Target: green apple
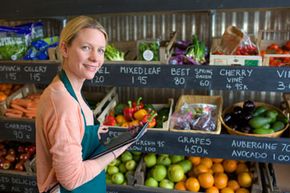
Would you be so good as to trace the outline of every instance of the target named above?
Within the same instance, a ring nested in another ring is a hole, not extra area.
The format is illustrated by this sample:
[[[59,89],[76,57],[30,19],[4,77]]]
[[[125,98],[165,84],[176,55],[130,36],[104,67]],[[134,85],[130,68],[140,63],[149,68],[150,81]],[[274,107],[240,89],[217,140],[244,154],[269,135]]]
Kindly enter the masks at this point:
[[[152,170],[152,176],[156,181],[160,181],[162,180],[166,177],[167,173],[167,168],[163,165],[155,165]]]
[[[144,160],[146,167],[147,167],[149,168],[154,166],[154,164],[155,166],[157,161],[156,154],[154,153],[149,153],[144,156]]]
[[[179,162],[183,160],[184,160],[185,156],[181,155],[171,155],[168,157],[170,157],[172,164],[178,163]]]
[[[111,177],[110,175],[106,175],[106,184],[112,184]]]
[[[123,184],[125,180],[125,178],[123,174],[119,172],[114,174],[111,176],[111,179],[112,183],[117,184]]]
[[[119,165],[121,161],[118,159],[116,159],[112,161],[109,163],[109,166],[118,166]]]
[[[125,163],[125,167],[128,171],[132,171],[136,169],[134,168],[136,168],[137,164],[135,160],[130,160]]]
[[[142,154],[142,152],[134,151],[130,152],[134,155],[137,155],[141,156]]]
[[[183,160],[177,163],[177,164],[181,166],[183,168],[184,172],[185,173],[189,172],[192,168],[192,162],[188,160]]]
[[[144,186],[153,187],[158,187],[158,183],[154,178],[150,177],[146,179],[144,184],[146,185]]]
[[[177,182],[181,181],[184,177],[184,173],[183,169],[180,165],[176,164],[172,164],[174,165],[170,165],[168,169],[168,179],[173,182]]]
[[[108,174],[111,175],[115,174],[119,172],[119,168],[116,166],[108,166],[107,171]]]
[[[133,159],[133,155],[130,153],[132,152],[126,151],[121,155],[121,161],[124,162],[128,161]]]
[[[119,171],[122,173],[125,173],[127,170],[125,166],[125,163],[121,163],[118,167],[119,167]]]
[[[160,154],[157,159],[157,164],[166,165],[164,166],[169,166],[171,163],[171,159],[170,161],[169,155],[165,154]]]
[[[174,183],[171,181],[167,179],[163,179],[159,184],[159,187],[167,189],[174,189]]]
[[[143,155],[133,155],[133,160],[136,160],[134,161],[139,162],[141,160],[142,156]]]

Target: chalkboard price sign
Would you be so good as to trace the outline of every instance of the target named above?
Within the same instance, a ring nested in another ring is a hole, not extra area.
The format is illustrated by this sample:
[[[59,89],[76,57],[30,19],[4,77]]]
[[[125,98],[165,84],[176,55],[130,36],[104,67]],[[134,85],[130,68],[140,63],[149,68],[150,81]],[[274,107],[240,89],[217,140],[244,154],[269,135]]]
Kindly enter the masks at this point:
[[[34,143],[35,141],[35,130],[34,121],[26,120],[21,120],[9,119],[1,118],[0,121],[0,130],[4,130],[2,131],[1,132],[1,139],[4,140],[13,140],[26,142],[30,142]]]
[[[10,172],[12,173],[6,172],[1,172],[0,175],[0,192],[4,192],[21,193],[38,193],[37,185],[35,176],[31,176],[27,175],[19,174],[15,172]]]

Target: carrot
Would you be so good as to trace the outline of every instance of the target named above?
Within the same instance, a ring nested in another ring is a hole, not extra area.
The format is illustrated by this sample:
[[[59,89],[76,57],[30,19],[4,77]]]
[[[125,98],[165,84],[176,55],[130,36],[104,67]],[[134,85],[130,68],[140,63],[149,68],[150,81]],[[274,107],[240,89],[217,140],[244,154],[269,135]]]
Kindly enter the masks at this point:
[[[21,114],[17,114],[11,113],[6,112],[5,115],[6,117],[15,118],[20,118],[23,116]]]
[[[25,108],[17,104],[11,104],[11,107],[15,109],[19,110],[23,112],[27,111],[26,110]]]
[[[23,112],[21,111],[16,109],[10,108],[9,108],[5,110],[5,112],[10,113],[17,114],[21,114],[22,116]]]
[[[15,104],[19,105],[23,107],[26,107],[30,105],[31,101],[30,99],[15,99],[11,101],[11,104]]]

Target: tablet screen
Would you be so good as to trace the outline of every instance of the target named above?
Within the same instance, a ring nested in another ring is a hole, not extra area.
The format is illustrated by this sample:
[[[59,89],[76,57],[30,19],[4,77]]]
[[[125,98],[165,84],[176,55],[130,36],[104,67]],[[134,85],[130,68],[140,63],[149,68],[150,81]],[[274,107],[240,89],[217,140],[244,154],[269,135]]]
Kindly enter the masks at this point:
[[[134,142],[141,138],[144,134],[148,125],[148,122],[147,122],[141,127],[136,127],[130,128],[125,131],[121,132],[118,136],[112,138],[108,141],[103,144],[105,147],[104,149],[91,159],[99,158],[97,157],[99,157],[121,147],[132,142]]]

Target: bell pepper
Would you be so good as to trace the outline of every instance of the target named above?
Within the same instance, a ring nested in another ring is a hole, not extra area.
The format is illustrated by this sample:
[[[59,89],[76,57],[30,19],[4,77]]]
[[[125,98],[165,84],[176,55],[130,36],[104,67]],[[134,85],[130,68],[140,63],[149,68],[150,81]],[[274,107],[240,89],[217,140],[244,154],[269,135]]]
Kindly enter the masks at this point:
[[[157,113],[153,111],[151,113],[146,115],[146,116],[143,117],[142,122],[144,125],[146,122],[150,122],[148,124],[148,128],[152,128],[156,125],[156,121],[155,117],[157,116]]]
[[[134,118],[137,120],[141,121],[145,115],[146,116],[148,114],[146,110],[145,109],[141,109],[137,111],[134,113]]]
[[[118,115],[123,113],[123,109],[128,105],[121,103],[120,103],[116,105],[114,109],[115,113],[115,115]]]
[[[126,120],[124,116],[125,115],[117,115],[115,118],[116,121],[118,125],[121,125],[126,122]]]
[[[128,122],[133,120],[134,119],[133,115],[134,115],[135,110],[132,106],[132,103],[129,99],[128,104],[128,106],[123,109],[123,114],[126,120],[127,122],[128,120]]]
[[[116,121],[114,116],[110,115],[108,115],[108,117],[107,115],[103,124],[104,125],[111,126],[115,126],[116,125]]]
[[[139,97],[136,103],[135,100],[132,105],[133,109],[134,107],[136,111],[144,108],[144,104],[142,102],[142,97]]]

